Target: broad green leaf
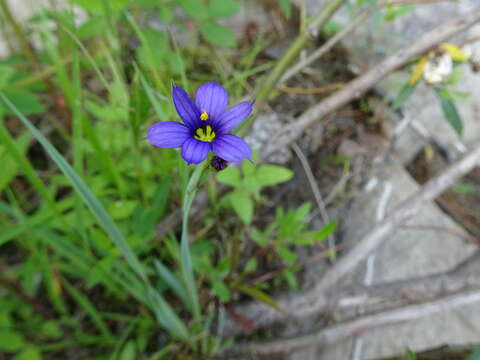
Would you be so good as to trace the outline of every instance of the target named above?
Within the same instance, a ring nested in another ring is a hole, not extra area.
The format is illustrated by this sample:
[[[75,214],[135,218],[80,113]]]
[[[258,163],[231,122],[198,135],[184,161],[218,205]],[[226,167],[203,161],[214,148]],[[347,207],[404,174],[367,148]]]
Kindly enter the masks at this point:
[[[443,112],[446,119],[457,133],[460,136],[462,136],[463,130],[463,123],[461,118],[458,112],[455,104],[446,90],[441,88],[435,88],[436,92],[440,101]]]
[[[239,186],[241,181],[240,177],[240,173],[238,169],[232,166],[229,167],[219,172],[216,176],[216,178],[219,182],[235,187]]]
[[[200,24],[200,30],[203,36],[210,42],[215,45],[231,48],[235,47],[237,44],[235,36],[231,30],[223,25],[215,22],[208,22]]]
[[[393,103],[391,107],[392,107],[392,110],[396,110],[400,108],[409,98],[413,93],[416,88],[418,81],[413,84],[407,83],[403,86]]]
[[[25,345],[25,341],[21,333],[16,332],[12,330],[4,329],[0,329],[0,350],[8,352],[13,352],[21,349]]]
[[[258,167],[255,173],[255,177],[258,183],[263,186],[269,186],[274,185],[290,180],[293,176],[293,172],[290,170],[281,166],[273,165],[263,165]]]
[[[36,348],[32,346],[29,346],[23,350],[12,359],[13,360],[40,360],[42,359],[41,352]]]
[[[262,291],[256,288],[248,286],[240,285],[234,286],[237,290],[242,292],[252,297],[253,298],[263,302],[276,310],[283,313],[283,309],[278,305],[274,299],[273,299],[268,295]]]
[[[222,302],[228,302],[230,299],[230,292],[228,288],[222,280],[217,279],[213,279],[212,282],[212,287],[215,293]]]
[[[241,6],[241,2],[237,0],[210,0],[208,4],[208,11],[210,16],[214,18],[231,17],[237,13]]]
[[[240,191],[233,191],[229,196],[231,205],[243,222],[247,225],[251,223],[253,216],[254,205],[253,201],[247,193]]]
[[[204,4],[203,0],[178,0],[178,2],[183,10],[189,15],[195,19],[198,20],[203,20],[207,19],[209,15],[207,6]],[[204,24],[203,23],[199,25],[201,28]]]

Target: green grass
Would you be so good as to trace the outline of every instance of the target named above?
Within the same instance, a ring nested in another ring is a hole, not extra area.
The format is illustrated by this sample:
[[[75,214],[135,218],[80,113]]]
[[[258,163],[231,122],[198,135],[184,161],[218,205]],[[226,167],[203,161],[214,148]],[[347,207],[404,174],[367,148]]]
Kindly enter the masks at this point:
[[[126,0],[99,1],[73,0],[89,14],[86,23],[76,26],[72,8],[44,10],[22,26],[12,18],[2,25],[16,28],[11,43],[19,42],[23,50],[0,62],[0,162],[3,166],[0,181],[0,282],[16,285],[0,297],[0,351],[15,359],[65,358],[69,351],[79,351],[87,359],[144,359],[207,358],[223,346],[212,331],[221,317],[221,303],[230,301],[230,293],[245,294],[276,306],[267,293],[270,285],[242,286],[242,280],[257,269],[238,262],[239,243],[251,229],[239,221],[227,197],[217,194],[200,219],[187,217],[197,188],[215,188],[215,176],[199,167],[188,167],[175,149],[156,149],[143,139],[149,126],[158,121],[178,119],[170,97],[171,83],[180,84],[191,93],[206,79],[221,82],[229,91],[231,105],[250,95],[258,78],[272,67],[272,62],[256,61],[269,42],[259,38],[250,46],[235,37],[227,27],[219,36],[235,49],[222,48],[212,32],[201,31],[200,24],[207,22],[210,28],[223,28],[217,21],[238,11],[237,2],[216,2],[202,15],[187,7],[190,2],[161,0],[130,2]],[[183,227],[169,227],[163,237],[158,235],[162,221],[183,207]],[[157,31],[145,21],[147,14],[158,14],[169,30]],[[260,195],[262,183],[255,184],[256,197],[248,203],[258,207],[264,202]],[[37,50],[24,50],[34,37],[42,44]]]

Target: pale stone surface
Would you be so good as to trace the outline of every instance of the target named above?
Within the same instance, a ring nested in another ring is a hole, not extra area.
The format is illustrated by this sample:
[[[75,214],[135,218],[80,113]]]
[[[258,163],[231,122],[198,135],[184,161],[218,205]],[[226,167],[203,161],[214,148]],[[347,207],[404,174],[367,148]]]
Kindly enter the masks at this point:
[[[437,314],[412,322],[370,331],[356,338],[338,344],[302,352],[291,356],[291,360],[324,359],[370,359],[402,354],[406,347],[418,351],[446,344],[463,344],[476,343],[480,337],[480,304],[474,304],[457,310]],[[398,229],[369,259],[369,266],[363,264],[348,281],[373,283],[396,280],[447,270],[460,262],[475,249],[448,232],[407,231]],[[386,56],[401,48],[436,26],[450,19],[480,6],[480,0],[417,6],[413,12],[379,28],[373,21],[368,21],[344,42],[355,68],[360,73],[375,65]],[[466,144],[480,138],[480,76],[472,72],[468,65],[463,65],[458,68],[463,74],[456,90],[472,93],[466,101],[456,103],[464,122],[464,138],[460,139],[443,117],[439,103],[431,88],[422,84],[404,107],[403,112],[417,121],[447,147],[459,148],[460,141]],[[378,218],[379,203],[385,198],[386,188],[391,187],[392,191],[387,201],[389,210],[418,189],[418,185],[402,167],[392,167],[378,176],[376,188],[370,192],[364,190],[356,198],[343,224],[345,232],[344,241],[360,238]],[[434,204],[427,204],[419,215],[410,220],[408,224],[432,225],[463,231],[457,224]],[[425,143],[413,130],[406,130],[398,142],[397,150],[404,162],[412,158]],[[395,98],[400,86],[410,75],[401,71],[380,84],[388,97]],[[311,12],[321,8],[326,1],[306,0]],[[460,38],[472,38],[480,35],[480,26],[475,26]],[[336,21],[344,25],[351,19],[344,11],[334,17]],[[480,51],[480,43],[475,43],[473,51]],[[387,124],[392,130],[397,124]]]

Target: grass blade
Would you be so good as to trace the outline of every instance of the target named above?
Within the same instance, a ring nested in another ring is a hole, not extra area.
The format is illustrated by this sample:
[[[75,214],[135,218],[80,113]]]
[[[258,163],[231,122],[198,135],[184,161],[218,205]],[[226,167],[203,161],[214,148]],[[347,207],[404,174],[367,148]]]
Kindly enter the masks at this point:
[[[103,206],[85,183],[77,174],[64,158],[41,132],[22,114],[18,110],[2,92],[0,92],[0,98],[5,104],[20,120],[29,130],[64,174],[70,181],[73,187],[96,218],[98,222],[109,236],[114,243],[118,247],[128,263],[141,279],[147,281],[145,273],[138,259],[131,249],[116,225],[108,214]]]

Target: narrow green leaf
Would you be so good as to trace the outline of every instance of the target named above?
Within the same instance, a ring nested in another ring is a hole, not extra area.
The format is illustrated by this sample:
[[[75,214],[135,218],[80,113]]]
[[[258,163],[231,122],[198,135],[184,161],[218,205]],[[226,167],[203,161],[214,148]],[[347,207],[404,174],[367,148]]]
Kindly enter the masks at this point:
[[[7,106],[20,120],[29,130],[64,174],[70,181],[73,187],[78,193],[89,208],[105,231],[120,250],[129,264],[139,277],[145,280],[147,279],[141,264],[136,256],[131,249],[116,225],[107,213],[102,205],[84,182],[51,143],[44,136],[10,101],[1,91],[0,98]]]
[[[416,82],[413,84],[406,83],[402,88],[394,101],[392,105],[392,110],[397,110],[408,100],[415,90],[418,83],[419,82]]]
[[[234,287],[240,291],[252,297],[253,298],[263,302],[276,310],[283,313],[283,309],[279,306],[275,300],[265,293],[264,292],[253,287],[246,286],[242,285],[238,285]]]
[[[289,0],[278,0],[278,3],[282,12],[286,19],[290,19],[291,15],[291,5]]]
[[[154,264],[160,276],[168,285],[180,298],[189,309],[193,312],[194,310],[194,306],[184,286],[170,270],[166,267],[159,261],[155,259]]]
[[[407,348],[405,352],[405,353],[407,360],[416,360],[416,356],[414,352],[413,352],[409,349]]]
[[[89,299],[85,296],[67,281],[68,280],[63,279],[63,285],[70,295],[73,298],[80,308],[82,308],[89,317],[93,323],[104,337],[111,338],[112,334],[101,316],[92,304]]]
[[[338,226],[338,222],[336,221],[332,221],[324,226],[323,228],[316,232],[315,233],[315,241],[322,241],[328,237],[330,235],[336,230]]]
[[[457,133],[460,136],[462,136],[463,130],[463,123],[461,118],[458,112],[455,104],[446,90],[439,88],[435,88],[436,92],[440,101],[443,112],[446,119]]]

